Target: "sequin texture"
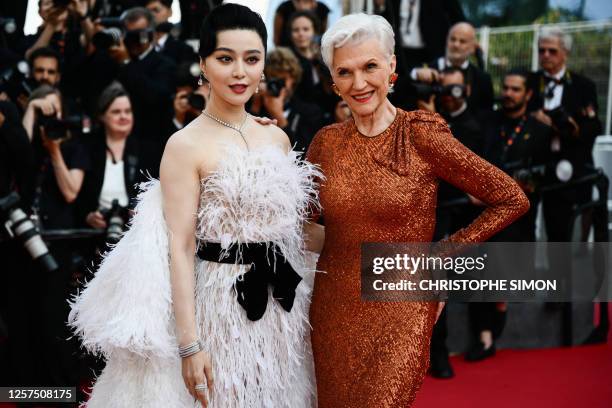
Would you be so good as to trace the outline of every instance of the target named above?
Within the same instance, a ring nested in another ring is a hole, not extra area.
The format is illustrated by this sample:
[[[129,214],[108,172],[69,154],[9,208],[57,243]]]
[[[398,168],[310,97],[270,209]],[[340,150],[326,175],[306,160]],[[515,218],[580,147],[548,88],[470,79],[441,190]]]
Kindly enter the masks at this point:
[[[317,268],[324,273],[317,273],[310,314],[319,408],[407,408],[414,401],[429,364],[429,344],[437,306],[436,302],[363,302],[360,297],[360,243],[365,242],[430,242],[434,231],[437,188],[439,179],[447,181],[486,203],[488,207],[474,223],[448,238],[456,242],[479,242],[485,240],[511,223],[528,209],[529,202],[517,184],[500,170],[474,154],[452,137],[447,125],[439,115],[421,111],[406,112],[399,109],[391,126],[378,136],[368,137],[359,133],[353,120],[326,127],[318,133],[308,151],[308,160],[320,165],[326,178],[319,189],[326,229],[326,240]]]

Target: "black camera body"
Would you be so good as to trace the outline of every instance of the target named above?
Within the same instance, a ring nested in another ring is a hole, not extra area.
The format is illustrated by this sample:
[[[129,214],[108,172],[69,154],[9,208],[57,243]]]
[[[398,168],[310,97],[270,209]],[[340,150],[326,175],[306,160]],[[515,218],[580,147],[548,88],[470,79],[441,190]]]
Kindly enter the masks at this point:
[[[269,78],[266,82],[266,86],[268,94],[272,96],[277,97],[279,96],[281,91],[285,86],[286,83],[284,78]]]
[[[46,137],[53,140],[58,140],[66,138],[70,136],[76,136],[84,132],[84,128],[83,124],[84,118],[80,115],[74,115],[59,119],[53,115],[47,116],[41,114],[38,118],[38,125],[44,128]]]
[[[107,224],[106,233],[106,241],[112,244],[119,242],[125,230],[125,226],[129,218],[129,209],[118,204],[120,203],[116,199],[112,201],[111,209],[101,209],[100,212],[103,216]]]
[[[546,114],[550,117],[553,124],[560,132],[568,133],[572,134],[575,129],[575,127],[570,120],[570,116],[562,105],[552,110],[546,111]]]
[[[193,92],[186,97],[187,99],[188,104],[194,109],[198,111],[203,111],[206,105],[206,101],[203,95]]]
[[[456,99],[466,98],[466,86],[458,84],[453,84],[444,86],[438,83],[427,84],[427,83],[416,82],[413,85],[417,98],[421,100],[428,100],[432,95],[441,96],[450,96]]]
[[[110,27],[102,30],[93,35],[92,42],[97,50],[107,50],[113,46],[118,46],[120,43],[122,35],[121,29],[117,27]]]
[[[26,71],[27,64],[25,61],[21,61],[13,66],[7,68],[0,72],[0,92],[5,92],[12,100],[16,101],[19,96],[22,95],[29,97],[33,91],[37,86],[36,81],[32,78],[28,78],[26,75],[27,69]]]
[[[53,7],[58,8],[67,8],[71,2],[71,0],[53,0]]]

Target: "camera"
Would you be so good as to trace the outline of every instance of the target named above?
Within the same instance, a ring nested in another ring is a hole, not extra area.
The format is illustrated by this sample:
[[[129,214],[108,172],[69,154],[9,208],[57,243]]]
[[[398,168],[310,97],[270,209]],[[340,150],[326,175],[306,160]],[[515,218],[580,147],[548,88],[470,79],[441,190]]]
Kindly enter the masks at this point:
[[[118,46],[120,43],[122,35],[121,29],[117,27],[110,27],[102,30],[96,33],[92,38],[92,42],[97,50],[107,50],[113,46]]]
[[[7,68],[0,72],[0,92],[5,92],[12,100],[16,101],[19,96],[23,94],[28,98],[37,85],[33,78],[28,78],[29,69],[28,65],[25,61],[21,61],[11,67]]]
[[[428,100],[432,95],[441,96],[450,96],[456,99],[458,99],[466,97],[466,89],[464,85],[454,84],[443,86],[437,83],[430,84],[422,83],[414,83],[413,85],[417,98],[421,100]]]
[[[552,121],[554,126],[561,132],[572,134],[576,129],[570,120],[570,116],[565,109],[561,106],[560,106],[552,110],[547,111],[546,114],[550,117]]]
[[[145,29],[131,30],[126,31],[124,37],[124,45],[128,48],[145,44],[152,41],[154,32],[149,27]]]
[[[127,207],[120,206],[118,200],[112,200],[111,209],[101,209],[100,211],[104,218],[107,224],[106,233],[106,241],[112,244],[119,242],[123,234],[125,225],[129,217],[129,211]]]
[[[543,184],[547,170],[547,165],[543,164],[535,165],[531,165],[524,160],[521,160],[513,162],[507,163],[503,166],[504,170],[512,176],[520,185],[525,187],[528,192],[533,192]]]
[[[205,97],[200,94],[191,92],[188,96],[186,96],[188,104],[195,110],[200,111],[204,110],[206,104]]]
[[[86,121],[84,117],[80,115],[74,115],[59,119],[53,115],[46,116],[44,115],[40,115],[37,123],[45,129],[45,134],[48,139],[57,140],[66,138],[70,136],[76,136],[84,133],[88,133],[88,128],[85,124]]]
[[[37,228],[32,220],[18,205],[20,198],[17,193],[13,192],[8,195],[0,199],[0,217],[5,220],[4,224],[8,233],[11,238],[17,238],[23,245],[32,258],[45,270],[51,272],[58,269],[58,264],[50,253]]]
[[[272,96],[277,97],[279,96],[281,91],[285,86],[285,80],[282,78],[271,78],[266,81],[266,86],[268,94]]]

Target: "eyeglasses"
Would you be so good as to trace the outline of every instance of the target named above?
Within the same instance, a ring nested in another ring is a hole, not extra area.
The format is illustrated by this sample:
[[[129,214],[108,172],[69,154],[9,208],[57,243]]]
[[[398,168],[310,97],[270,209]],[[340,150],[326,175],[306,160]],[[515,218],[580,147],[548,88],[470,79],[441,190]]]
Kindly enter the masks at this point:
[[[547,48],[541,47],[538,49],[538,53],[540,54],[544,54],[548,52],[551,55],[557,55],[559,51],[559,49],[553,48]]]

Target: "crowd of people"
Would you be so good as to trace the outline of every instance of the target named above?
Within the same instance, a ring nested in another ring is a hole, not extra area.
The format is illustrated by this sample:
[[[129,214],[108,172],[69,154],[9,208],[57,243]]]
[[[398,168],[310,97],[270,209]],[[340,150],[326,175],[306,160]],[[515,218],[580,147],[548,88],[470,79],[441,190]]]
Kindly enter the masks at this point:
[[[198,22],[221,1],[181,1],[182,23],[171,25],[172,0],[38,0],[42,24],[35,35],[25,36],[0,32],[0,114],[0,201],[13,192],[19,193],[19,207],[32,217],[57,265],[56,271],[45,270],[32,260],[38,252],[25,250],[19,240],[0,234],[1,289],[0,316],[9,336],[0,343],[0,383],[7,385],[75,385],[103,363],[83,354],[66,326],[70,298],[90,276],[91,267],[129,221],[137,194],[137,184],[158,176],[162,154],[169,137],[198,117],[209,101],[210,90],[207,78],[201,75],[198,55],[188,40],[198,37]],[[572,46],[571,37],[557,28],[544,28],[538,38],[539,71],[532,73],[518,66],[504,74],[500,94],[495,96],[491,77],[483,68],[475,29],[466,19],[458,1],[390,0],[352,0],[346,2],[345,13],[377,14],[388,20],[395,34],[397,66],[391,102],[407,111],[418,109],[441,114],[456,139],[470,150],[516,178],[531,202],[530,212],[491,239],[499,241],[534,241],[537,206],[542,203],[547,239],[558,242],[571,241],[570,226],[575,205],[591,201],[592,185],[540,194],[539,185],[566,182],[588,173],[593,165],[592,150],[596,136],[601,133],[595,86],[588,78],[567,68]],[[329,9],[322,0],[291,0],[283,2],[274,13],[273,47],[265,57],[265,79],[247,107],[251,115],[271,118],[286,132],[296,151],[306,152],[316,133],[326,125],[345,122],[352,114],[324,62],[320,41],[327,28]],[[465,357],[475,362],[492,356],[505,323],[506,303],[471,303],[469,311],[474,340]],[[439,187],[435,240],[442,239],[470,224],[483,210],[484,204],[447,183]],[[444,310],[433,331],[430,372],[439,379],[453,377],[446,345],[446,314]],[[12,208],[3,205],[0,212],[3,225]],[[590,226],[585,213],[582,234],[585,240]],[[540,177],[535,169],[545,167]]]

